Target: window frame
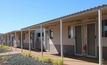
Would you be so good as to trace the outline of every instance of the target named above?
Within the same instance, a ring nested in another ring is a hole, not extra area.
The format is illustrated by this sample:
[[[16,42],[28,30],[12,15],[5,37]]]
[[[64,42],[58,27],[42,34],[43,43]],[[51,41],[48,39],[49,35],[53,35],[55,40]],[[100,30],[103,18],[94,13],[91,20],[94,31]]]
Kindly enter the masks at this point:
[[[104,31],[105,25],[107,28],[107,19],[106,19],[102,21],[102,37],[107,37],[107,31]]]
[[[70,39],[74,38],[74,27],[72,26],[68,26],[68,38]]]
[[[50,36],[49,34],[51,40],[52,39],[53,39],[54,34],[53,29],[50,29],[49,32]]]

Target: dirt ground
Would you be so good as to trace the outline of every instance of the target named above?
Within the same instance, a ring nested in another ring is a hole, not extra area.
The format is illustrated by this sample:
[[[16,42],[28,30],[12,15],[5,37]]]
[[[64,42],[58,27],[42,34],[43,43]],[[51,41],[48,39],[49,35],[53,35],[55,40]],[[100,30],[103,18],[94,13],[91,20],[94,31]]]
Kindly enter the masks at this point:
[[[99,60],[90,58],[82,57],[74,57],[74,56],[69,58],[67,57],[62,58],[64,59],[64,65],[99,65],[98,62],[98,61]],[[48,56],[48,57],[56,59],[60,58],[60,56],[54,55],[49,54],[51,53],[45,52],[43,54],[44,56]],[[41,52],[39,52],[31,51],[31,53],[37,56],[41,56]],[[22,50],[18,48],[17,47],[17,51],[20,52]],[[28,52],[28,50],[23,50],[23,52],[27,52],[26,51]]]

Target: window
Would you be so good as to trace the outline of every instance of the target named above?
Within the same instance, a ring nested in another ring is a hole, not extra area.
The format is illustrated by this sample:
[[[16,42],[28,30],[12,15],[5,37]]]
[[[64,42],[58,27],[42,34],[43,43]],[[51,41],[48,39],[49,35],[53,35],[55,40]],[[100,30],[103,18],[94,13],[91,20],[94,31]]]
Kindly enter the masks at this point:
[[[53,30],[51,29],[49,30],[50,34],[50,38],[53,39]]]
[[[37,37],[40,37],[40,33],[37,33]]]
[[[102,23],[102,35],[103,37],[107,37],[107,20],[103,20]]]
[[[31,32],[30,34],[30,38],[33,39],[34,35],[34,32]]]
[[[69,39],[74,37],[74,31],[73,27],[69,26],[68,27],[68,37]]]
[[[41,35],[41,33],[37,33],[37,37],[40,37]],[[42,34],[42,38],[44,36],[43,32]]]

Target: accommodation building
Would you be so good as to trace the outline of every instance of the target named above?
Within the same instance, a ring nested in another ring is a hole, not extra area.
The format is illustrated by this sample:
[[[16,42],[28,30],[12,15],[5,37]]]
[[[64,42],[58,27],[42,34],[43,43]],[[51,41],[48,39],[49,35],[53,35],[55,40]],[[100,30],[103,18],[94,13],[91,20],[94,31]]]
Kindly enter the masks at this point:
[[[107,40],[107,5],[103,5],[101,6],[100,6],[93,8],[82,11],[76,13],[61,17],[51,20],[38,24],[27,27],[20,30],[21,31],[16,33],[16,39],[20,40],[19,45],[22,49],[23,48],[31,50],[40,50],[44,51],[49,52],[52,54],[60,54],[66,56],[76,55],[80,56],[84,56],[89,57],[98,58],[99,54],[99,45],[101,41],[101,43],[100,50],[102,47],[103,58],[107,59]],[[100,38],[101,35],[101,40]],[[17,34],[19,33],[19,35]],[[99,29],[101,30],[98,30]]]

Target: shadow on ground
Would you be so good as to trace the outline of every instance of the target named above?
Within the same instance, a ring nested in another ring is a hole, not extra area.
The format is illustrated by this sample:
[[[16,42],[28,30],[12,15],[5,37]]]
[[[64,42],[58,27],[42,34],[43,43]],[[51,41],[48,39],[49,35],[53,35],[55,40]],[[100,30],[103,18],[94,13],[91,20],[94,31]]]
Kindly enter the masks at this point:
[[[98,58],[92,58],[81,56],[77,56],[73,55],[71,56],[63,56],[65,57],[74,59],[78,60],[82,60],[83,61],[95,63],[99,63]],[[59,56],[61,55],[57,55],[55,56]]]

